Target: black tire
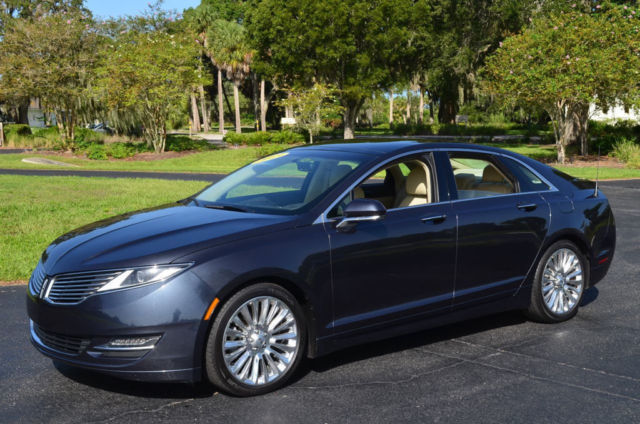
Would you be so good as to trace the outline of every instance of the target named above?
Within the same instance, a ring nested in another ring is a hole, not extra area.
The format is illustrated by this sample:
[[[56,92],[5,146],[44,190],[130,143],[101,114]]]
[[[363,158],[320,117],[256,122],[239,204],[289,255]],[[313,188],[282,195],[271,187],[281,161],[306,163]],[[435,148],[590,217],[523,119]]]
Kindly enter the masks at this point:
[[[208,379],[212,384],[222,391],[229,394],[242,397],[260,395],[277,389],[286,384],[298,367],[304,355],[307,341],[306,326],[302,309],[293,295],[280,286],[269,283],[259,283],[242,289],[225,302],[217,312],[208,336],[205,354],[205,368]],[[284,303],[294,316],[299,337],[296,351],[290,364],[284,373],[274,381],[258,385],[245,384],[232,375],[225,362],[223,355],[223,345],[224,335],[227,325],[239,308],[252,299],[265,296],[274,298]]]
[[[569,320],[577,314],[584,291],[588,287],[589,279],[589,271],[588,262],[579,248],[573,243],[567,240],[561,240],[549,246],[538,262],[532,286],[531,299],[529,307],[524,313],[532,320],[545,323],[556,323]],[[574,307],[563,313],[555,313],[547,304],[544,299],[543,292],[543,275],[548,261],[555,253],[560,251],[566,249],[574,253],[580,264],[582,271],[582,286]]]

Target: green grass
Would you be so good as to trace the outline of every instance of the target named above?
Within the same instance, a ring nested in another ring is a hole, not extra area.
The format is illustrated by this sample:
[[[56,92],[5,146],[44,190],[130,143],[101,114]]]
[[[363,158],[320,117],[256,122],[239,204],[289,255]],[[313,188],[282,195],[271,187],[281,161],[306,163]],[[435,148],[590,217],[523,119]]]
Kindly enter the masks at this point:
[[[612,168],[600,167],[599,172],[599,180],[614,179],[619,179],[640,178],[640,169],[622,168]],[[556,166],[556,168],[566,173],[575,177],[580,178],[595,180],[597,172],[597,167],[578,167]]]
[[[23,169],[55,169],[88,170],[137,171],[180,172],[221,173],[228,173],[258,158],[260,154],[260,147],[248,147],[246,148],[218,150],[195,153],[175,158],[145,161],[127,160],[92,160],[80,158],[73,158],[35,153],[25,154],[0,154],[0,168]],[[76,165],[77,167],[63,168],[59,166],[47,166],[24,163],[22,158],[42,157]]]
[[[193,194],[206,186],[206,182],[169,181],[146,179],[123,179],[68,177],[41,177],[0,175],[0,281],[24,280],[28,279],[42,252],[55,238],[77,227],[111,216],[143,208],[175,201]]]

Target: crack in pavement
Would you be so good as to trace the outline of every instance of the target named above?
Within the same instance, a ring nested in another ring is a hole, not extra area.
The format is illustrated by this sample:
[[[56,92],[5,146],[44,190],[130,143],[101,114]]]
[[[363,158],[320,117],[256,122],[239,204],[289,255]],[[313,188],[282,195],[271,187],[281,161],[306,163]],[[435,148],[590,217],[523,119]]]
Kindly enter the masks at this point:
[[[483,348],[501,353],[524,357],[541,361],[554,363],[554,364],[584,371],[592,372],[611,377],[629,380],[635,382],[640,382],[640,379],[634,377],[612,373],[602,370],[579,366],[567,363],[548,359],[531,355],[511,351],[500,348],[495,348],[458,339],[453,339],[450,341],[464,344],[470,346]]]
[[[453,355],[449,355],[431,351],[423,348],[424,352],[445,358],[456,359],[484,367],[511,373],[529,378],[530,379],[557,384],[590,392],[623,399],[629,400],[640,403],[640,398],[628,396],[593,388],[586,386],[566,382],[545,377],[542,377],[515,369],[499,366],[482,362],[479,360],[491,356],[499,355],[501,353],[494,353],[490,355],[480,357],[474,360],[460,357]]]
[[[86,421],[89,423],[104,423],[113,421],[129,415],[140,414],[145,414],[158,412],[164,409],[169,408],[196,400],[193,398],[189,399],[170,402],[166,404],[160,406],[154,409],[143,409],[133,410],[127,411],[109,418],[95,421]]]

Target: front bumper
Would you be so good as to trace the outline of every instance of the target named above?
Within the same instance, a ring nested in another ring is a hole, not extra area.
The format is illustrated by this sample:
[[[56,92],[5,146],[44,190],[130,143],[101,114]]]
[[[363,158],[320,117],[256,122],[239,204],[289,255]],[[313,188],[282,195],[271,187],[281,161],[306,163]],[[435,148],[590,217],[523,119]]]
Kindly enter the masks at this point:
[[[165,283],[94,295],[75,305],[54,305],[35,296],[27,288],[27,308],[30,321],[30,338],[33,345],[44,355],[67,364],[108,374],[121,378],[142,381],[179,381],[194,382],[201,378],[202,351],[209,323],[202,320],[207,308],[215,295],[208,286],[192,273],[188,271]],[[159,340],[150,348],[104,349],[112,339],[142,336],[160,336]]]

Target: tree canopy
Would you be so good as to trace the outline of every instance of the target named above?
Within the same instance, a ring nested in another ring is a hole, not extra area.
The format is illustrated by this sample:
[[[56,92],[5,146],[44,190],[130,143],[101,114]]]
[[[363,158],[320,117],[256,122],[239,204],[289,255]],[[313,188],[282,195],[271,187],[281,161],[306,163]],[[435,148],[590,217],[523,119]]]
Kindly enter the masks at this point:
[[[558,148],[558,161],[564,162],[564,147],[578,137],[586,137],[589,106],[594,103],[605,110],[619,100],[626,106],[637,105],[640,98],[640,40],[637,10],[624,6],[596,7],[592,13],[579,10],[554,12],[550,15],[535,19],[530,26],[520,34],[509,37],[488,61],[485,73],[488,90],[505,104],[512,105],[536,106],[544,108],[552,119]]]

